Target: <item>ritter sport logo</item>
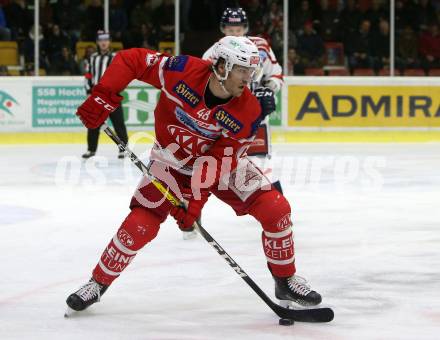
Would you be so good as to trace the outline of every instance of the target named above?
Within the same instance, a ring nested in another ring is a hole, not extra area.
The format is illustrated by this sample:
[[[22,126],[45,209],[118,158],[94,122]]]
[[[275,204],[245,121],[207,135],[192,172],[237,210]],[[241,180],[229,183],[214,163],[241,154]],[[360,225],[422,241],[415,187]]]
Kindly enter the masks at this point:
[[[12,114],[11,110],[14,105],[18,105],[18,102],[11,96],[7,93],[3,91],[0,90],[0,118],[2,117],[1,113],[5,112],[7,114],[12,117],[13,116],[13,112]]]

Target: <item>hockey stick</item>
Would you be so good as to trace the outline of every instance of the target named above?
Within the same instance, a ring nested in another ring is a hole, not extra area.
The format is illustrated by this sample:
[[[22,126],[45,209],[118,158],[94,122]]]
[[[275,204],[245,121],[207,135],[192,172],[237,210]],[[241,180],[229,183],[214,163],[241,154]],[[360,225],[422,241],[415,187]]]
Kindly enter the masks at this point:
[[[273,302],[265,293],[249,276],[233,259],[198,222],[194,222],[194,227],[202,236],[217,252],[253,290],[280,318],[293,320],[303,322],[328,322],[334,319],[334,315],[333,310],[329,308],[322,308],[304,309],[296,310],[283,307]],[[148,172],[148,169],[145,165],[111,129],[104,122],[103,126],[105,132],[118,146],[122,150],[128,155],[130,159],[154,185],[160,192],[164,194],[169,201],[175,206],[183,205],[161,182]]]

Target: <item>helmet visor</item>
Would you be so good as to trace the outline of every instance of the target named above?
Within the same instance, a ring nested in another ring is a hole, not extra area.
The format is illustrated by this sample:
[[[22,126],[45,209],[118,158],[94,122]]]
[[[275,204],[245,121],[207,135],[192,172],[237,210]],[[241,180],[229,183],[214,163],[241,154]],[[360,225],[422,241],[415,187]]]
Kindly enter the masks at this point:
[[[254,67],[249,67],[238,65],[234,65],[231,71],[232,72],[238,77],[243,80],[245,80],[249,82],[253,81],[255,76],[256,76],[256,68]]]

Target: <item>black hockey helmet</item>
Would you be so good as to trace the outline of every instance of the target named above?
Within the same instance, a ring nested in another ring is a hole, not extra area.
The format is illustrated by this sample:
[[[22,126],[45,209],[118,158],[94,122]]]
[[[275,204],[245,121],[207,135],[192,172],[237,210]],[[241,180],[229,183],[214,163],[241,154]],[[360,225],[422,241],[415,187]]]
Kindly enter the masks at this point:
[[[226,8],[222,15],[220,22],[220,29],[223,34],[224,32],[224,28],[227,26],[243,26],[245,30],[245,34],[247,33],[249,25],[248,24],[248,19],[246,13],[242,8],[238,7],[239,8]]]

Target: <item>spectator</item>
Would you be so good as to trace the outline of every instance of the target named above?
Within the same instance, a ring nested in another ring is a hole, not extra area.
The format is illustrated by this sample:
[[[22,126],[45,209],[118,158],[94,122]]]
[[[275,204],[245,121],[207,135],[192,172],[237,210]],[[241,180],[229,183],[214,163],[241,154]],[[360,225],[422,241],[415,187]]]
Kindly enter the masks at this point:
[[[337,39],[337,26],[339,21],[338,17],[338,13],[335,8],[330,8],[329,5],[328,0],[321,0],[321,5],[316,18],[316,21],[319,28],[318,31],[322,38],[326,41],[333,41]]]
[[[54,15],[52,6],[51,6],[47,0],[40,0],[39,2],[39,6],[40,22],[44,29],[46,30],[49,23],[53,23],[54,19]]]
[[[383,19],[389,19],[389,13],[387,9],[385,7],[383,3],[383,0],[373,0],[372,3],[371,8],[369,8],[366,12],[363,18],[371,22],[371,28],[370,30],[372,34],[376,34],[378,33],[380,29],[379,30],[380,21]]]
[[[32,24],[32,20],[30,15],[26,8],[26,4],[25,0],[14,0],[5,8],[5,12],[9,27],[11,30],[12,38],[16,39],[17,37],[26,38],[27,34]]]
[[[154,17],[155,25],[158,29],[158,41],[174,41],[174,29],[175,29],[174,25],[175,21],[174,14],[174,0],[163,0],[161,5],[157,7],[154,13]]]
[[[86,9],[79,0],[58,0],[54,8],[54,23],[58,24],[63,31],[68,33],[73,42],[79,40],[81,31],[86,31],[87,20],[82,19],[86,16]]]
[[[416,27],[414,16],[414,12],[415,10],[413,5],[410,1],[406,0],[396,0],[395,18],[396,28],[396,32],[399,32],[405,29],[409,24],[414,30]]]
[[[276,21],[270,29],[270,40],[269,40],[273,51],[280,63],[282,63],[283,49],[283,22],[281,19],[280,21]]]
[[[372,42],[370,30],[371,28],[371,24],[369,20],[364,19],[361,23],[358,32],[352,35],[351,39],[349,39],[345,46],[345,49],[348,56],[349,70],[351,75],[353,75],[355,68],[372,68],[373,64],[372,52]]]
[[[266,7],[264,3],[262,5],[261,1],[257,0],[251,0],[247,6],[243,6],[246,12],[249,22],[249,27],[253,29],[255,29],[258,21],[260,23],[263,17],[266,12]]]
[[[378,71],[385,67],[389,67],[390,43],[390,30],[388,21],[382,18],[379,23],[379,32],[374,35],[373,43],[373,50],[372,50],[374,57],[374,65],[373,67],[376,75],[380,72]]]
[[[79,75],[79,68],[77,63],[72,55],[69,47],[65,46],[61,48],[61,54],[60,56],[51,67],[53,74],[60,75],[66,75],[64,76],[73,75]]]
[[[24,41],[22,45],[22,53],[24,56],[26,66],[34,63],[34,26],[32,26],[28,33],[28,34]],[[46,44],[42,30],[40,25],[39,32],[39,43],[40,47],[39,52],[39,62],[40,68],[47,69],[48,64],[45,50]],[[28,68],[33,70],[33,66]]]
[[[360,23],[362,18],[362,15],[355,0],[348,0],[345,6],[339,15],[339,22],[337,34],[337,40],[341,40],[345,46],[351,43],[349,40],[353,37],[359,28]]]
[[[270,11],[263,16],[263,23],[269,30],[279,24],[279,22],[283,20],[283,13],[279,6],[279,4],[275,1],[273,1],[270,6]]]
[[[293,48],[289,48],[288,51],[288,72],[287,72],[289,76],[294,75],[305,75],[305,68],[303,64],[301,63],[300,59],[296,53],[296,50]]]
[[[345,43],[358,29],[361,21],[361,12],[359,11],[357,2],[354,0],[347,0],[346,5],[341,12],[339,18],[339,26],[338,30],[339,34],[339,39]]]
[[[88,61],[93,53],[96,52],[96,47],[91,45],[88,45],[85,50],[85,52],[84,57],[80,60],[79,64],[79,68],[80,74],[84,74],[87,72],[86,68],[88,68]]]
[[[408,23],[403,31],[398,35],[396,47],[396,67],[399,71],[402,76],[405,69],[411,68],[415,68],[419,67],[418,56],[418,39],[416,34],[410,24]]]
[[[150,22],[149,24],[142,24],[141,26],[140,35],[142,39],[140,45],[144,47],[144,48],[157,49],[158,45],[157,37],[153,27]]]
[[[270,45],[271,43],[271,37],[268,33],[264,26],[262,21],[261,20],[257,20],[254,27],[251,27],[252,31],[252,36],[257,36],[263,38],[269,42]]]
[[[128,21],[126,13],[122,8],[119,0],[112,0],[109,7],[110,7],[109,12],[110,10],[109,17],[110,30],[112,33],[112,35],[116,41],[120,41],[122,33],[126,29],[128,25]]]
[[[86,13],[87,24],[86,25],[85,36],[87,40],[94,40],[96,32],[102,27],[104,20],[104,13],[102,4],[102,0],[92,0],[87,8]]]
[[[323,64],[324,46],[322,38],[313,30],[313,23],[309,21],[304,24],[304,30],[299,33],[298,42],[298,53],[304,66],[308,68],[315,68],[322,67]]]
[[[309,1],[305,0],[304,0],[302,1],[301,2],[301,6],[298,10],[297,6],[296,8],[292,8],[292,11],[293,15],[290,15],[290,26],[294,28],[294,32],[303,28],[305,23],[311,21],[313,21],[313,15],[312,11],[310,7]]]
[[[47,37],[45,44],[45,48],[49,63],[55,63],[57,59],[61,56],[61,51],[64,46],[69,45],[70,47],[70,42],[69,38],[66,33],[62,31],[58,25],[53,25],[52,30]]]
[[[422,58],[421,63],[426,75],[429,75],[429,70],[433,68],[440,68],[440,39],[439,28],[437,23],[433,23],[429,26],[429,30],[421,35],[420,40],[419,51]]]
[[[131,27],[134,28],[140,28],[142,24],[151,24],[153,21],[153,15],[154,11],[151,4],[151,0],[146,0],[142,3],[144,4],[139,3],[135,6],[131,13],[130,22]]]
[[[7,41],[11,40],[11,32],[9,28],[8,29],[6,19],[1,3],[0,6],[0,41]]]
[[[413,15],[415,16],[417,23],[417,28],[420,32],[428,30],[429,24],[436,21],[436,16],[434,8],[430,2],[430,0],[419,0],[418,4],[415,9],[415,13]]]

